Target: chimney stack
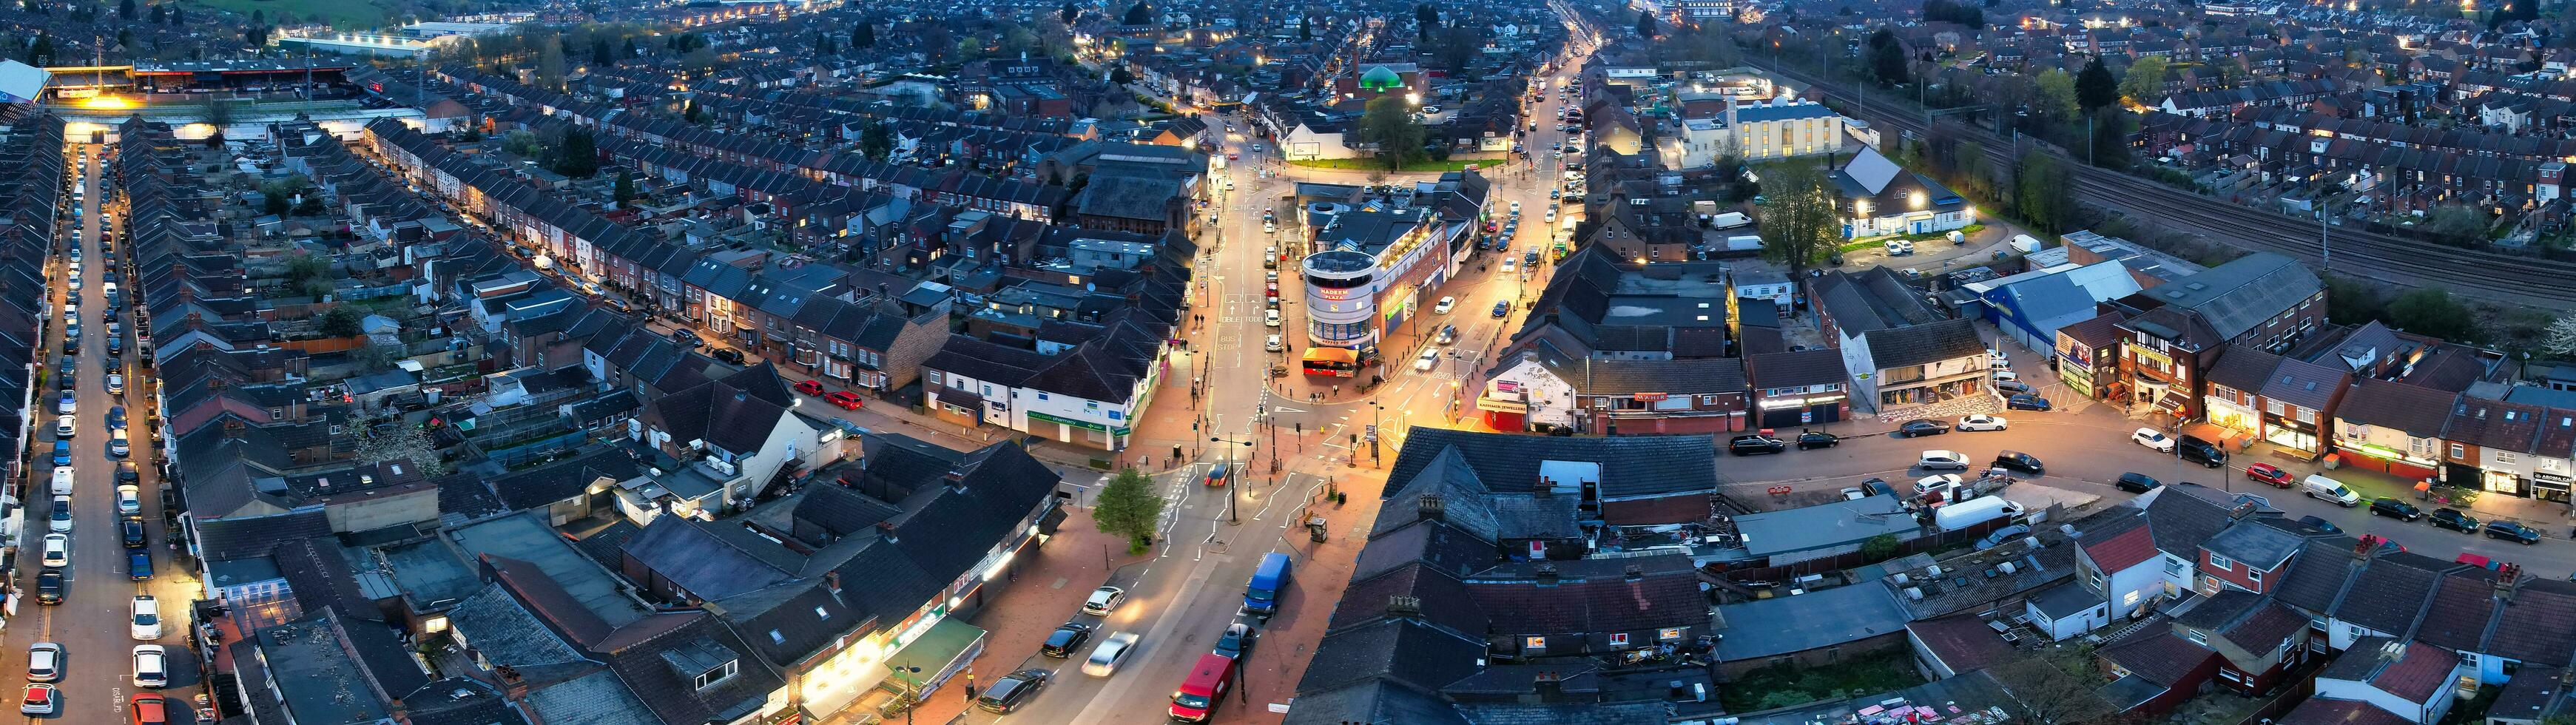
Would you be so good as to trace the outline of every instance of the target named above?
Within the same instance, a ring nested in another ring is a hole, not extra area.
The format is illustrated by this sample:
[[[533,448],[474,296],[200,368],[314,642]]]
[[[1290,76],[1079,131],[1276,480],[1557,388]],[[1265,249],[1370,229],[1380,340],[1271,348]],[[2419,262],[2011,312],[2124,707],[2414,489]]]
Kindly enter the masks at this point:
[[[1562,680],[1561,675],[1553,671],[1542,671],[1535,676],[1533,684],[1535,691],[1542,701],[1553,701],[1561,699],[1563,695]]]
[[[948,471],[944,477],[945,484],[954,491],[963,491],[966,487],[966,474],[962,469]]]
[[[501,665],[494,669],[501,682],[501,691],[504,698],[513,701],[524,701],[530,689],[522,676],[518,673],[514,667],[507,665]]]
[[[2356,560],[2367,562],[2375,558],[2381,539],[2374,535],[2363,535],[2358,541],[2353,550],[2353,555]]]
[[[880,532],[882,539],[888,543],[893,543],[897,542],[896,528],[891,522],[878,522],[876,525]]]
[[[2520,577],[2520,565],[2513,563],[2507,563],[2500,567],[2493,582],[2494,596],[2499,600],[2510,603],[2517,588],[2516,584]]]
[[[1624,568],[1623,575],[1625,581],[1633,583],[1643,580],[1644,572],[1642,566],[1637,564],[1629,564]]]
[[[1421,494],[1417,501],[1418,520],[1445,520],[1445,500],[1438,494]]]
[[[841,585],[839,571],[825,571],[823,578],[824,585],[828,591],[836,595],[841,592]]]
[[[1418,597],[1406,595],[1390,595],[1387,607],[1387,612],[1390,617],[1404,618],[1417,616],[1421,615],[1420,601]]]

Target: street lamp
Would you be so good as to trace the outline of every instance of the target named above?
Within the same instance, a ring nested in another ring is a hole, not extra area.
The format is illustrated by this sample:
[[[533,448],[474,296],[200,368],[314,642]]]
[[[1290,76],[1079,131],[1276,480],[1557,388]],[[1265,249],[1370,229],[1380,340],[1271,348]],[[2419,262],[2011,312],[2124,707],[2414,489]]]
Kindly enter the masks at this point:
[[[897,666],[890,669],[907,684],[913,702],[904,709],[906,725],[913,725],[913,711],[921,704],[927,700],[926,693],[921,692],[921,685],[916,676],[921,672],[921,668],[917,666]]]
[[[1233,465],[1234,461],[1229,448],[1227,475],[1224,483],[1227,489],[1227,514],[1229,523],[1240,523],[1237,512],[1238,482],[1242,474],[1240,467]],[[1255,444],[1251,439],[1237,440],[1229,439],[1222,436],[1209,436],[1209,442],[1238,444],[1248,448]]]

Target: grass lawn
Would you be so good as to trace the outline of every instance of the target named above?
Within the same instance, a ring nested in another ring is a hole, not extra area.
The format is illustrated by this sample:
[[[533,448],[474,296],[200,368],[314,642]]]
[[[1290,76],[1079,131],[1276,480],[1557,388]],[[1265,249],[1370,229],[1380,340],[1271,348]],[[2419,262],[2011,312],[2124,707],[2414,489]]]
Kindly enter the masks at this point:
[[[246,16],[255,10],[263,11],[270,22],[276,22],[280,13],[287,13],[300,20],[319,16],[335,27],[350,30],[369,30],[381,27],[387,15],[387,9],[370,0],[199,0],[198,4],[210,6],[239,13]]]
[[[1898,650],[1854,658],[1823,668],[1801,668],[1790,665],[1780,665],[1754,671],[1720,688],[1721,701],[1729,712],[1742,713],[1800,705],[1821,700],[1871,696],[1923,683],[1912,666],[1907,651]]]
[[[1376,171],[1384,168],[1383,164],[1374,159],[1360,158],[1326,159],[1292,160],[1287,163],[1301,167],[1363,171]],[[1395,170],[1399,172],[1442,172],[1459,171],[1471,164],[1490,166],[1503,162],[1503,159],[1455,159],[1446,161],[1436,161],[1428,160],[1407,164]]]

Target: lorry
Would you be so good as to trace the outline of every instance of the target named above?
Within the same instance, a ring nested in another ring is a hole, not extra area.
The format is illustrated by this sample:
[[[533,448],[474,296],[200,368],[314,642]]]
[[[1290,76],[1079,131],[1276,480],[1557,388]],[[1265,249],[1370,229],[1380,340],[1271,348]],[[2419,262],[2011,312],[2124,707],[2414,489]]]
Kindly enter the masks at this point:
[[[1247,585],[1239,613],[1266,619],[1277,613],[1280,595],[1288,587],[1292,577],[1293,563],[1288,554],[1281,552],[1270,552],[1263,557]]]
[[[2019,507],[1998,496],[1983,496],[1940,507],[1933,511],[1935,524],[1942,531],[1962,530],[1987,521],[2020,515]]]
[[[1741,212],[1729,212],[1708,216],[1709,228],[1716,229],[1726,229],[1744,226],[1752,222],[1749,216]]]

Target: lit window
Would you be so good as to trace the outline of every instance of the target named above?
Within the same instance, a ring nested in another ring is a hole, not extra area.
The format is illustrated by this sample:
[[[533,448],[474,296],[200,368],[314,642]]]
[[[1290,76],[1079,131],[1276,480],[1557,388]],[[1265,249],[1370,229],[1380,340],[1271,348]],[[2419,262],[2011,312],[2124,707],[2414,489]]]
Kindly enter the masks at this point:
[[[1609,645],[1615,647],[1624,647],[1628,645],[1630,636],[1626,633],[1613,633],[1609,635]]]

